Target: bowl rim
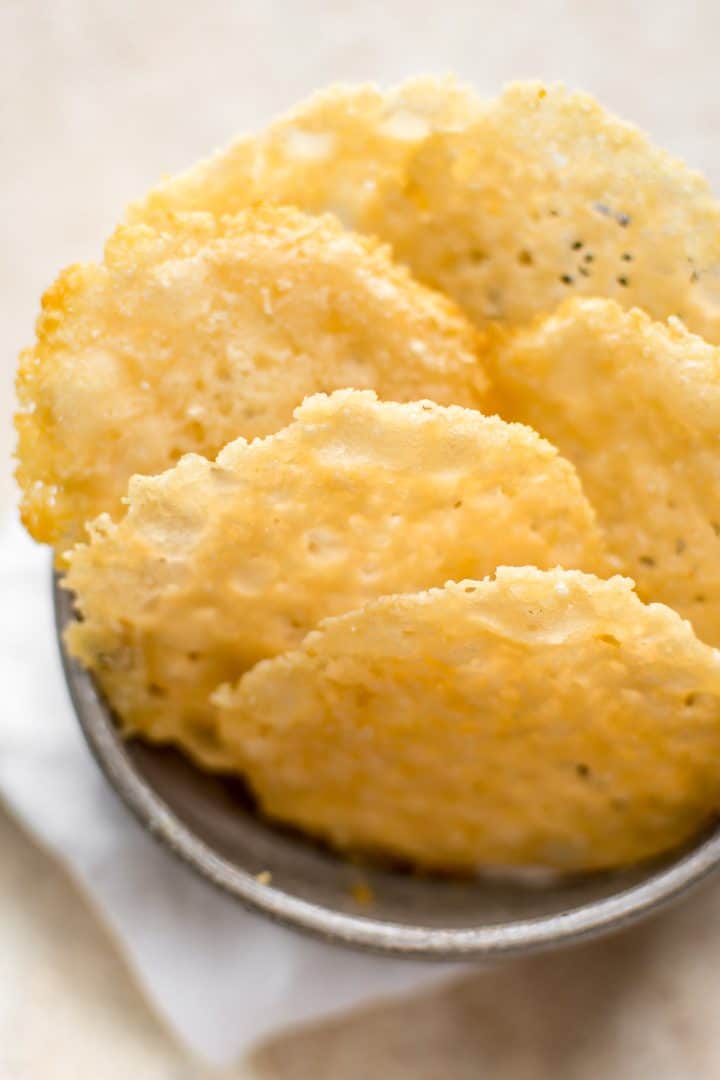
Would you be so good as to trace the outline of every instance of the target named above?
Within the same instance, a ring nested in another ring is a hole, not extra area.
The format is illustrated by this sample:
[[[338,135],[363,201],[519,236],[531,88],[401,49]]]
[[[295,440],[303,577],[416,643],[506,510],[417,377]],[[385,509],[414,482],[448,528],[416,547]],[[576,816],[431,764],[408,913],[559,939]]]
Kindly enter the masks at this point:
[[[148,833],[204,879],[241,902],[248,909],[329,942],[377,953],[431,960],[477,960],[522,955],[580,942],[625,928],[663,909],[709,877],[720,865],[720,825],[668,867],[663,867],[640,884],[620,889],[618,893],[580,905],[562,913],[462,929],[406,925],[337,911],[299,898],[257,878],[217,853],[177,816],[137,770],[96,687],[93,676],[68,654],[61,636],[66,625],[74,618],[72,594],[60,585],[61,575],[53,573],[54,620],[64,675],[79,725],[93,756],[115,792]]]

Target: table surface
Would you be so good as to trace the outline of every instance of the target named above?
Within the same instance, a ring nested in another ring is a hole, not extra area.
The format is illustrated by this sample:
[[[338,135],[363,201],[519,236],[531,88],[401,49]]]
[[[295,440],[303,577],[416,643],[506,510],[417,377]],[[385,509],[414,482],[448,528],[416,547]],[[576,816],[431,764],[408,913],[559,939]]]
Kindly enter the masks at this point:
[[[493,0],[458,0],[438,6],[425,0],[310,0],[271,4],[256,0],[217,0],[201,6],[181,0],[59,1],[7,0],[0,7],[0,279],[4,364],[0,368],[0,509],[11,498],[10,465],[13,356],[30,340],[40,294],[63,264],[95,256],[123,206],[162,174],[182,167],[239,131],[254,127],[317,87],[336,80],[394,82],[412,73],[453,70],[489,94],[512,78],[545,77],[589,90],[720,183],[720,97],[714,47],[720,39],[720,5],[708,0],[681,7],[671,0],[525,0],[500,6]],[[3,1080],[56,1080],[81,1077],[181,1080],[214,1076],[358,1080],[368,1077],[456,1080],[488,1076],[518,1080],[605,1080],[610,1075],[657,1080],[720,1076],[720,1035],[717,1029],[720,977],[711,942],[720,940],[720,892],[714,887],[667,917],[613,941],[476,975],[455,988],[277,1038],[242,1065],[217,1073],[189,1059],[148,1011],[112,941],[64,873],[0,810],[0,1075]]]

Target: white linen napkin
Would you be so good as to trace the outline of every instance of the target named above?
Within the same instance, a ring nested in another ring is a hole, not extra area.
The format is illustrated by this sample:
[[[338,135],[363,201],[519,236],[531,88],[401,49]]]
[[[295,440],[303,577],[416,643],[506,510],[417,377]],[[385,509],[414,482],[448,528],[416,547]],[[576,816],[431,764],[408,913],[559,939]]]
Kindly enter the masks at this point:
[[[461,970],[461,965],[441,965],[376,957],[317,942],[251,914],[230,898],[224,897],[175,860],[146,835],[112,793],[86,748],[66,691],[54,636],[49,552],[28,540],[14,516],[0,521],[0,683],[2,687],[0,730],[0,794],[31,831],[64,862],[117,938],[153,1006],[192,1050],[214,1063],[228,1062],[275,1029],[342,1011],[380,997],[426,986]]]

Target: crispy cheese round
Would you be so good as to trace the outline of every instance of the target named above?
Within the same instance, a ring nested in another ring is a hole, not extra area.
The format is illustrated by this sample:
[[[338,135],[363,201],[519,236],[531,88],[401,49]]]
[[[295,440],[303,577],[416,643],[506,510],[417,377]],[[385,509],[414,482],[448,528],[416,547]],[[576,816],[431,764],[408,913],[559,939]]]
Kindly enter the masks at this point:
[[[127,516],[116,525],[106,517],[96,522],[91,543],[73,549],[67,581],[83,617],[68,632],[69,649],[93,670],[126,729],[164,740],[177,740],[210,765],[223,762],[209,696],[221,681],[235,679],[256,662],[297,646],[322,618],[350,610],[382,594],[442,584],[446,579],[485,575],[502,562],[595,567],[604,560],[592,513],[573,468],[530,429],[455,406],[381,403],[371,391],[340,391],[308,399],[297,411],[295,422],[278,434],[250,443],[240,439],[224,449],[214,463],[194,454],[184,457],[175,468],[157,477],[134,477],[130,484]]]
[[[32,535],[63,550],[85,535],[83,523],[106,511],[117,517],[130,475],[168,469],[185,451],[215,455],[231,438],[263,436],[281,429],[306,394],[346,387],[374,387],[387,399],[411,400],[430,397],[444,404],[482,405],[486,381],[476,354],[476,332],[449,300],[417,284],[376,242],[344,231],[332,218],[311,219],[290,208],[256,209],[222,221],[206,214],[178,215],[160,229],[144,226],[120,228],[107,246],[104,263],[70,267],[45,296],[36,345],[22,356],[19,374],[19,481],[23,491],[23,518]]]
[[[383,94],[371,87],[335,87],[308,100],[258,135],[241,140],[181,176],[167,180],[131,211],[131,220],[161,220],[169,210],[192,207],[224,213],[259,199],[290,202],[311,211],[332,210],[350,227],[385,239],[419,278],[451,295],[477,323],[495,319],[520,324],[575,294],[613,297],[625,307],[640,306],[657,318],[679,315],[691,329],[720,344],[720,208],[703,177],[652,144],[643,133],[608,113],[588,95],[534,82],[511,84],[498,99],[485,102],[451,81],[419,80]]]
[[[688,623],[664,605],[642,605],[627,578],[604,580],[583,573],[525,568],[499,568],[494,580],[460,583],[418,594],[381,598],[362,609],[325,622],[298,650],[260,664],[234,687],[224,687],[216,694],[229,764],[244,773],[267,815],[303,828],[343,850],[391,854],[424,867],[472,872],[482,867],[537,866],[576,871],[616,867],[653,856],[686,840],[720,808],[720,658],[716,650],[697,642]]]
[[[316,93],[280,117],[261,133],[241,136],[224,149],[181,174],[165,180],[128,211],[129,221],[163,223],[167,215],[180,210],[206,210],[222,216],[261,201],[296,205],[311,213],[333,212],[351,229],[365,220],[383,187],[391,181],[402,182],[414,153],[431,133],[462,128],[481,111],[481,101],[472,89],[451,78],[414,78],[385,93],[372,85],[337,85]]]
[[[680,316],[691,329],[720,344],[720,206],[703,177],[651,143],[642,132],[611,115],[588,95],[537,83],[517,83],[487,105],[479,118],[459,131],[436,134],[419,147],[403,180],[388,184],[361,226],[391,242],[397,256],[407,262],[421,279],[446,291],[479,323],[493,318],[517,325],[553,308],[570,295],[611,297],[625,307],[640,306],[656,318]]]
[[[565,303],[557,312],[523,330],[499,334],[487,360],[497,380],[497,398],[504,416],[533,425],[575,464],[620,570],[633,578],[643,599],[663,601],[691,620],[700,638],[720,647],[720,349],[687,332],[679,322],[657,323],[638,310],[626,312],[610,300],[578,300]]]

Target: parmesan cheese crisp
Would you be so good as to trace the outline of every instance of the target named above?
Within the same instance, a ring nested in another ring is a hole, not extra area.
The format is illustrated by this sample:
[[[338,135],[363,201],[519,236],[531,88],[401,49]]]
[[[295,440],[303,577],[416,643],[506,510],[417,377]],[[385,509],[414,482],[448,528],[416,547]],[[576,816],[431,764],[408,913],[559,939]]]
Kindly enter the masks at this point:
[[[83,619],[68,629],[68,646],[95,674],[126,730],[181,742],[209,765],[226,763],[209,697],[220,682],[236,678],[258,661],[296,647],[323,617],[343,613],[383,594],[443,584],[446,580],[488,574],[501,562],[591,567],[603,564],[602,546],[574,469],[530,429],[458,407],[381,403],[371,391],[341,391],[308,399],[296,412],[295,422],[277,434],[249,444],[241,438],[224,449],[215,462],[190,454],[165,474],[131,480],[126,517],[115,525],[107,516],[95,522],[91,544],[74,549],[66,583],[75,593]]]
[[[331,218],[312,219],[287,208],[265,208],[220,220],[206,214],[172,216],[159,229],[143,226],[120,228],[107,246],[104,263],[74,266],[63,273],[44,299],[36,346],[22,356],[18,379],[19,478],[24,522],[36,539],[53,544],[59,553],[85,536],[85,523],[104,511],[117,518],[130,475],[163,471],[187,451],[215,455],[230,439],[269,435],[284,426],[307,394],[347,387],[375,389],[391,401],[432,398],[440,403],[483,407],[486,380],[478,358],[476,332],[448,299],[417,284],[376,241],[346,232]]]
[[[420,79],[383,93],[372,87],[335,86],[309,99],[256,136],[247,136],[182,175],[163,182],[130,212],[131,221],[160,221],[176,209],[203,209],[222,215],[258,200],[293,203],[311,212],[332,211],[350,228],[382,237],[421,280],[445,291],[479,324],[494,319],[520,324],[573,295],[613,297],[625,307],[640,306],[657,319],[679,315],[690,329],[720,345],[720,208],[705,179],[659,148],[654,147],[643,133],[607,112],[591,96],[536,82],[511,84],[497,100],[485,101],[452,80]]]
[[[642,605],[627,579],[602,580],[583,573],[525,568],[499,568],[494,580],[468,581],[417,594],[382,598],[353,613],[325,621],[297,650],[264,663],[217,695],[228,764],[244,772],[267,815],[303,828],[341,849],[389,853],[425,867],[473,871],[484,866],[542,866],[571,871],[611,868],[656,855],[686,840],[720,808],[720,661],[716,650],[697,642],[688,623],[664,605]]]
[[[578,300],[565,303],[557,312],[519,331],[497,334],[495,348],[487,351],[487,360],[495,376],[497,397],[504,416],[533,425],[575,464],[604,529],[618,569],[634,578],[643,599],[663,601],[691,620],[700,638],[720,647],[720,349],[687,332],[679,322],[657,323],[638,310],[625,312],[613,301]]]

